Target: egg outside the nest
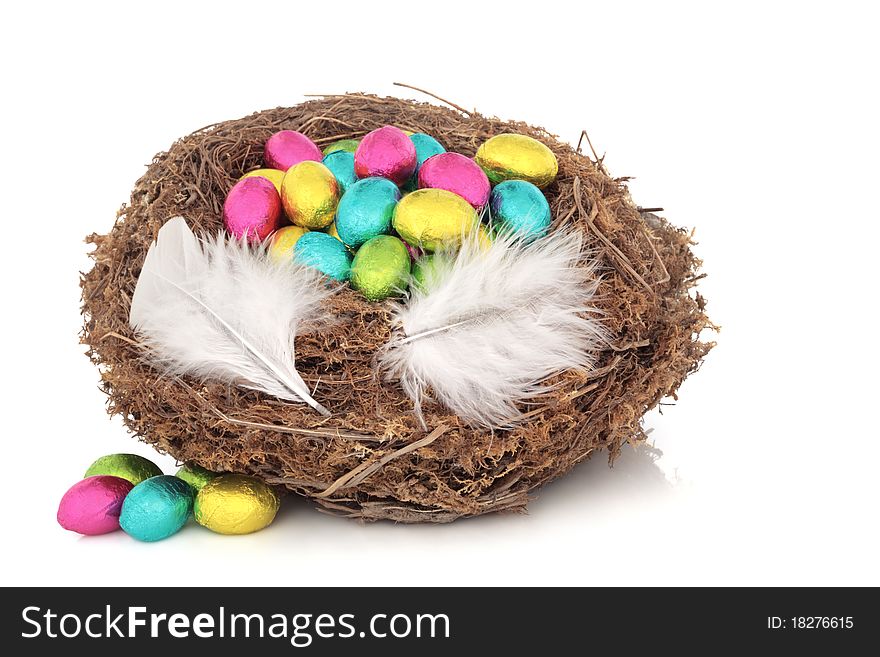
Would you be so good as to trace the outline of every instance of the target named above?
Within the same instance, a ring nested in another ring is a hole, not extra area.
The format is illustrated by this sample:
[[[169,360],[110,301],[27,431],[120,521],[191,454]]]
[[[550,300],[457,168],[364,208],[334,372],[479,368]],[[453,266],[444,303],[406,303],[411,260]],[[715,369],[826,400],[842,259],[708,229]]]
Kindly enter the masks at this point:
[[[372,238],[389,232],[395,207],[401,197],[400,189],[391,181],[383,178],[373,177],[359,180],[343,196],[338,205],[335,223],[338,236],[348,247],[356,249]]]
[[[231,535],[249,534],[263,529],[272,523],[280,506],[280,500],[274,491],[260,479],[244,475],[228,474],[218,476],[202,487],[195,499],[194,514],[197,523],[217,533]]]
[[[375,301],[387,298],[405,292],[409,282],[411,262],[409,251],[401,240],[391,235],[380,235],[369,240],[360,247],[353,260],[351,271],[351,285],[370,300]]]
[[[163,474],[161,469],[150,460],[135,454],[122,453],[102,456],[93,462],[85,472],[84,477],[103,475],[118,477],[128,480],[132,485],[136,485],[147,479]]]
[[[162,475],[145,480],[133,488],[123,503],[119,523],[123,531],[139,541],[152,542],[164,539],[178,532],[185,524],[191,513],[195,491],[191,485],[182,479],[168,475]]]
[[[175,476],[189,484],[196,491],[200,490],[207,483],[219,475],[193,463],[187,463],[179,469]]]
[[[350,274],[351,257],[346,247],[340,240],[333,236],[322,232],[310,232],[299,238],[294,248],[294,259],[307,266],[313,267],[325,275],[339,281],[347,281]]]
[[[359,178],[378,177],[387,178],[400,187],[409,179],[415,170],[417,159],[415,146],[408,136],[398,128],[391,126],[385,126],[369,133],[363,137],[355,152],[355,170]]]
[[[339,186],[336,178],[327,166],[320,162],[304,161],[290,168],[283,177],[281,198],[284,210],[293,224],[310,229],[322,229],[333,221],[339,198]]]
[[[62,496],[57,512],[57,522],[65,529],[84,535],[101,535],[120,529],[120,515],[124,500],[133,487],[131,482],[121,477],[105,475],[87,476],[75,484]]]

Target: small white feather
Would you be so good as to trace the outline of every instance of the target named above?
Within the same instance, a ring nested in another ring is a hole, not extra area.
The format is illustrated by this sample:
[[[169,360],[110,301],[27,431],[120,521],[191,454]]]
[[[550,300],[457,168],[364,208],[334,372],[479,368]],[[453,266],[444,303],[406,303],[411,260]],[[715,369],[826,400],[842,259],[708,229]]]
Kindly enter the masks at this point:
[[[129,322],[147,349],[148,357],[154,366],[170,374],[186,374],[233,383],[289,401],[304,402],[326,416],[330,413],[313,398],[295,367],[294,337],[305,326],[330,321],[322,303],[334,292],[317,271],[291,262],[275,263],[263,247],[249,246],[245,240],[226,239],[222,234],[202,240],[196,237],[181,216],[166,221],[148,252],[131,302]]]
[[[528,244],[512,235],[501,235],[487,247],[473,231],[456,254],[435,254],[433,266],[426,268],[424,286],[413,285],[407,300],[392,305],[394,335],[380,355],[379,364],[391,380],[397,380],[414,403],[416,414],[422,419],[422,404],[430,394],[473,427],[509,428],[517,423],[518,405],[547,392],[546,378],[567,370],[589,370],[606,335],[592,302],[597,289],[596,263],[585,254],[579,233],[557,231]]]

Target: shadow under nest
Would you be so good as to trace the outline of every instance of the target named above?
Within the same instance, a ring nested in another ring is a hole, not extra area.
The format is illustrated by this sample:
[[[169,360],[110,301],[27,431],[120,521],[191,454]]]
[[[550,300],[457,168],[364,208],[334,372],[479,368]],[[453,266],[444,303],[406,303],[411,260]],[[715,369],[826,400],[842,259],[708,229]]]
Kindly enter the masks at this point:
[[[442,522],[495,511],[526,509],[528,493],[601,450],[614,459],[624,443],[644,440],[640,418],[695,371],[713,344],[700,341],[700,331],[712,326],[704,312],[704,299],[692,289],[701,277],[688,232],[635,207],[622,180],[610,178],[602,165],[539,128],[430,104],[353,94],[327,97],[210,126],[183,138],[155,158],[107,235],[92,235],[94,267],[82,277],[83,343],[99,368],[110,414],[119,414],[132,433],[161,451],[212,470],[251,474],[315,500],[321,510],[367,520],[388,519],[405,522]],[[228,190],[243,173],[261,166],[264,141],[277,130],[295,128],[322,145],[343,138],[357,137],[386,124],[435,136],[446,148],[471,157],[486,139],[501,132],[528,133],[549,146],[559,159],[559,176],[546,191],[554,218],[553,227],[570,226],[584,231],[586,243],[598,252],[602,266],[598,303],[614,341],[590,374],[558,374],[553,391],[523,410],[529,419],[513,431],[493,432],[470,429],[440,406],[428,405],[423,410],[429,432],[424,431],[412,412],[412,403],[395,384],[379,380],[374,373],[374,356],[391,334],[386,308],[347,288],[332,298],[332,309],[340,323],[324,332],[296,338],[297,369],[333,414],[325,419],[306,406],[287,404],[238,387],[161,376],[146,364],[128,321],[130,299],[148,247],[167,218],[182,214],[196,233],[220,231],[222,203]]]

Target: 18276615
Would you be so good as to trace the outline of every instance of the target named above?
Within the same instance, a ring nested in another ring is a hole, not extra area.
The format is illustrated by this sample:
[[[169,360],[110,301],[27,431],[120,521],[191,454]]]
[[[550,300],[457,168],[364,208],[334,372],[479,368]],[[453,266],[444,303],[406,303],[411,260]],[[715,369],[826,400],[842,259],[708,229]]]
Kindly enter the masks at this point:
[[[789,617],[767,616],[767,629],[831,630],[838,629],[846,630],[854,628],[854,618],[851,616],[795,616]]]

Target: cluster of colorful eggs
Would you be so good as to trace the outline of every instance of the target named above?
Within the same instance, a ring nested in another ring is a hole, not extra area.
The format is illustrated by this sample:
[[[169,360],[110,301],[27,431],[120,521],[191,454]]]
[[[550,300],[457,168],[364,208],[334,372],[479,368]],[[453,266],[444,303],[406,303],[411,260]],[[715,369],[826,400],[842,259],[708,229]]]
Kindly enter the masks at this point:
[[[114,454],[99,458],[87,470],[83,479],[75,484],[63,495],[56,517],[61,527],[84,535],[100,535],[121,529],[136,539],[150,542],[164,539],[178,532],[192,515],[198,524],[220,534],[248,534],[265,528],[273,521],[279,507],[279,499],[275,492],[261,480],[248,476],[232,474],[217,474],[193,464],[184,465],[174,476],[164,475],[159,467],[148,459],[132,454]]]
[[[480,230],[480,239],[491,240],[494,231],[512,231],[529,241],[546,234],[552,220],[549,203],[541,190],[555,179],[559,167],[555,155],[546,145],[528,135],[498,134],[481,145],[473,159],[447,150],[427,133],[408,133],[394,126],[384,126],[358,139],[345,139],[332,143],[322,151],[303,133],[285,129],[272,135],[265,144],[264,167],[245,174],[228,193],[223,210],[225,226],[232,235],[254,241],[269,240],[269,253],[276,259],[293,258],[337,280],[347,281],[371,300],[383,299],[407,288],[413,261],[442,248],[455,248],[468,230]]]

